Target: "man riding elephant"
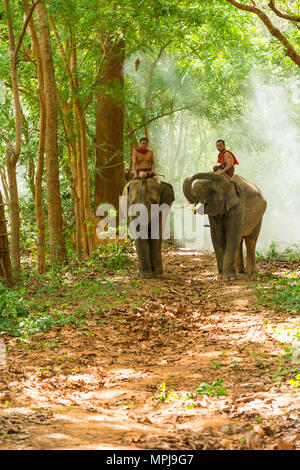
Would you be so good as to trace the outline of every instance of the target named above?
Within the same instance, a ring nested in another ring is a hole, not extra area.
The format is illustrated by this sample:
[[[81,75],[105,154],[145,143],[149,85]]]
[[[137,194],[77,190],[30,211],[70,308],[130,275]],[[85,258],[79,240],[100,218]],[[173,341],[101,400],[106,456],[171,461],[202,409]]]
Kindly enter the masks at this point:
[[[148,142],[149,144],[148,138],[144,137],[140,139],[140,146],[133,149],[132,158],[132,164],[133,178],[135,179],[152,178],[159,182],[159,180],[155,172],[155,167],[153,151],[148,147]]]
[[[217,140],[216,145],[218,152],[219,150],[218,161],[219,165],[217,165],[213,167],[213,171],[217,174],[223,174],[229,179],[231,179],[234,174],[234,166],[239,164],[236,158],[231,151],[230,151],[225,148],[225,144],[224,140]]]
[[[231,178],[226,177],[225,174],[210,173],[199,173],[186,178],[183,184],[183,191],[189,202],[203,204],[203,213],[209,216],[211,235],[217,262],[219,275],[223,275],[224,280],[232,280],[236,278],[236,272],[244,273],[243,248],[243,240],[245,240],[247,252],[246,272],[250,274],[256,271],[256,243],[261,228],[262,220],[267,204],[261,190],[255,185],[239,175],[235,175]]]
[[[127,197],[127,207],[122,209],[123,214],[127,210],[130,232],[135,231],[131,235],[135,240],[135,244],[139,262],[139,276],[143,278],[148,278],[155,277],[163,272],[162,259],[162,240],[165,222],[174,198],[173,186],[165,182],[159,182],[150,176],[149,178],[139,178],[131,180],[125,187],[122,195]]]

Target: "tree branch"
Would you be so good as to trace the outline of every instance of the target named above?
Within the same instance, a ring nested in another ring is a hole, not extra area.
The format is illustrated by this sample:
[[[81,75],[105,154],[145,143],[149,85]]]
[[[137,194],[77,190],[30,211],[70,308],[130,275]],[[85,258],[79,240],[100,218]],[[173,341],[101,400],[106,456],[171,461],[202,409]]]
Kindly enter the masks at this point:
[[[265,25],[268,29],[272,36],[276,37],[286,49],[286,54],[294,63],[300,67],[300,56],[288,40],[277,27],[275,27],[268,16],[261,10],[258,7],[245,4],[243,4],[235,0],[225,0],[229,3],[241,10],[250,12],[256,14]]]
[[[286,13],[281,12],[276,6],[275,4],[275,0],[270,0],[268,5],[271,10],[278,16],[285,19],[292,21],[300,22],[300,16],[296,15],[290,15]]]
[[[16,57],[20,48],[22,41],[27,29],[27,27],[32,16],[34,10],[37,4],[41,2],[41,0],[37,0],[37,1],[33,3],[25,20],[23,25],[22,29],[18,38],[17,44],[14,51],[13,59],[16,60]]]
[[[139,126],[137,128],[133,129],[129,132],[127,132],[127,135],[130,135],[134,133],[145,126],[146,125],[152,122],[168,115],[170,115],[180,111],[190,109],[195,106],[197,106],[197,104],[196,104],[192,106],[183,106],[179,108],[173,109],[158,115],[150,119],[145,122],[143,120],[143,123]]]

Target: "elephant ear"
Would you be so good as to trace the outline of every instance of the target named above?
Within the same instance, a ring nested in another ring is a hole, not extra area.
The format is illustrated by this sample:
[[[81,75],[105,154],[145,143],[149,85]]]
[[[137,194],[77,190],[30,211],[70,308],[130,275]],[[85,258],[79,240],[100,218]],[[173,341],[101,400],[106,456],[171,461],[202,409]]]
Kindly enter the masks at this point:
[[[240,192],[237,183],[236,183],[232,181],[231,183],[230,181],[231,187],[228,193],[227,194],[225,201],[225,207],[226,211],[230,210],[233,207],[239,203],[240,199]]]
[[[160,183],[161,187],[161,193],[160,204],[166,204],[171,205],[172,203],[175,199],[174,192],[173,188],[171,184],[164,182],[162,182]]]

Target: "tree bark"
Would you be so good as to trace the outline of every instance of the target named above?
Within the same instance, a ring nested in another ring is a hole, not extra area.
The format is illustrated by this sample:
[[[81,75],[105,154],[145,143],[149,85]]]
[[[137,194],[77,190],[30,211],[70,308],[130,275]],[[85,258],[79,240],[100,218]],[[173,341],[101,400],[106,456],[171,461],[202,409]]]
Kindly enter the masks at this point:
[[[300,56],[289,41],[284,35],[271,21],[267,14],[255,5],[256,4],[250,5],[244,4],[239,2],[235,0],[225,0],[234,6],[239,9],[244,11],[248,11],[256,14],[265,25],[268,29],[272,36],[276,37],[286,49],[286,54],[294,63],[300,67]]]
[[[22,113],[19,93],[17,67],[17,52],[18,50],[15,43],[15,37],[13,27],[10,4],[8,0],[3,0],[7,16],[7,20],[9,43],[9,49],[11,72],[12,86],[14,103],[15,121],[15,144],[14,148],[9,140],[6,141],[6,156],[7,172],[10,197],[9,196],[10,212],[10,218],[11,224],[10,228],[11,232],[11,247],[14,272],[17,276],[21,268],[20,259],[20,216],[18,192],[18,188],[16,174],[16,167],[21,149],[21,139]],[[18,41],[18,47],[20,47]]]
[[[4,192],[5,202],[8,206],[9,204],[9,200],[10,198],[9,193],[9,189],[7,180],[7,176],[4,169],[0,168],[0,176],[3,189]]]
[[[76,230],[76,252],[79,259],[82,259],[82,255],[87,255],[87,245],[85,241],[84,218],[84,213],[82,203],[82,184],[81,171],[78,175],[79,167],[78,169],[79,164],[78,147],[80,151],[80,143],[77,143],[78,135],[74,130],[73,108],[71,104],[61,101],[60,107],[61,107],[68,152],[68,160],[72,175],[72,179],[71,188],[74,201]]]
[[[50,256],[52,262],[61,262],[66,259],[65,242],[64,242],[62,213],[60,193],[58,152],[57,135],[57,120],[58,116],[57,99],[53,60],[51,46],[50,29],[49,31],[47,12],[43,1],[36,6],[36,12],[40,41],[40,47],[44,79],[45,91],[46,124],[45,141],[46,163],[46,181],[48,204],[49,237],[50,245]]]
[[[65,48],[62,47],[61,41],[58,33],[55,27],[53,19],[51,19],[51,23],[61,56],[65,64],[70,90],[70,99],[73,105],[73,110],[75,118],[76,130],[76,151],[74,145],[71,153],[75,159],[75,167],[73,164],[71,169],[73,177],[72,189],[75,200],[75,218],[80,216],[80,224],[76,224],[76,228],[80,229],[80,233],[76,233],[77,245],[78,250],[80,244],[83,249],[83,255],[86,256],[92,253],[95,248],[95,230],[90,198],[90,187],[88,163],[88,152],[86,132],[86,119],[85,115],[87,104],[82,107],[79,94],[79,88],[77,74],[77,64],[76,43],[74,42],[72,32],[70,38],[66,43]],[[61,107],[64,114],[65,123],[65,127],[69,129],[69,118],[66,112],[66,103],[62,103]],[[79,243],[79,236],[82,236],[82,244]],[[67,133],[72,134],[70,128]]]
[[[0,277],[4,278],[5,282],[8,287],[13,287],[12,270],[10,256],[9,251],[9,247],[6,222],[5,216],[4,204],[1,192],[0,190]]]
[[[119,203],[119,197],[122,193],[124,182],[124,161],[123,157],[124,149],[123,139],[124,125],[124,79],[125,45],[123,40],[114,41],[110,38],[106,38],[104,48],[104,78],[102,84],[103,86],[98,94],[97,101],[96,128],[96,165],[95,188],[95,213],[100,203],[111,203],[118,211]],[[112,96],[110,90],[113,88],[119,91],[118,96]]]
[[[38,83],[38,92],[40,112],[40,128],[39,135],[38,158],[37,166],[34,178],[34,190],[35,210],[37,226],[37,270],[39,274],[44,274],[46,270],[45,243],[45,219],[42,201],[42,180],[44,169],[45,139],[46,127],[46,116],[45,93],[45,86],[41,52],[35,24],[32,17],[29,22],[30,34],[33,51],[36,58],[36,63]],[[22,0],[27,15],[29,11],[28,0]]]
[[[300,16],[298,15],[292,15],[282,12],[276,7],[275,0],[270,0],[269,4],[268,5],[271,10],[278,16],[282,18],[286,19],[290,21],[300,22]]]

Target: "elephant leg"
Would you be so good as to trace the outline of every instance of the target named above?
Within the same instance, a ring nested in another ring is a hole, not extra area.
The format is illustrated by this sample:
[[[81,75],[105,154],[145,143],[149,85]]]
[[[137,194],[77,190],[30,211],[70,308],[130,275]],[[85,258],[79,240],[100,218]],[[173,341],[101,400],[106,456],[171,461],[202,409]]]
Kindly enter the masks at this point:
[[[150,257],[152,269],[153,274],[158,275],[156,274],[161,274],[163,273],[162,260],[161,248],[162,244],[162,240],[160,239],[155,239],[151,240],[150,238],[149,242],[150,246]]]
[[[257,271],[256,262],[256,245],[257,241],[260,231],[262,223],[262,219],[249,236],[245,237],[245,241],[247,250],[246,271],[247,273],[251,274]]]
[[[235,280],[237,276],[236,275],[236,262],[241,243],[241,239],[240,235],[236,230],[236,224],[231,221],[229,225],[226,230],[226,248],[224,257],[223,268],[223,276],[224,280]]]
[[[243,238],[240,244],[240,245],[240,246],[237,253],[236,268],[238,273],[244,273],[245,271],[244,265],[243,248]]]
[[[136,239],[135,242],[139,263],[139,276],[142,278],[151,278],[152,276],[152,271],[150,255],[150,247],[149,240],[147,239]]]
[[[211,237],[214,249],[217,262],[218,270],[218,274],[223,274],[223,264],[225,251],[226,243],[225,231],[222,225],[213,223],[210,218],[211,232]]]

